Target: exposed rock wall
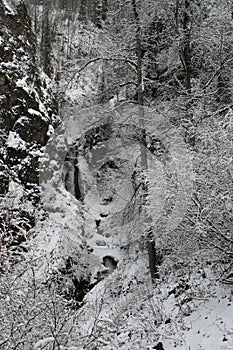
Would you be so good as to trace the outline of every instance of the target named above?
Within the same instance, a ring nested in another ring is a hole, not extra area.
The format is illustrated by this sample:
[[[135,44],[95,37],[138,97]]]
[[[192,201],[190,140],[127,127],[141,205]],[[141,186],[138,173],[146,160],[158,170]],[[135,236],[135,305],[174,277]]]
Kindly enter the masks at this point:
[[[28,15],[26,5],[22,1],[17,7],[7,6],[7,2],[0,1],[0,148],[0,194],[1,198],[0,217],[0,228],[3,238],[7,241],[11,235],[10,244],[19,242],[34,223],[33,210],[25,210],[26,206],[33,207],[39,200],[39,176],[38,169],[41,150],[48,140],[48,129],[55,126],[57,122],[55,100],[52,93],[49,78],[38,69],[36,54],[36,39],[31,29],[31,21]]]

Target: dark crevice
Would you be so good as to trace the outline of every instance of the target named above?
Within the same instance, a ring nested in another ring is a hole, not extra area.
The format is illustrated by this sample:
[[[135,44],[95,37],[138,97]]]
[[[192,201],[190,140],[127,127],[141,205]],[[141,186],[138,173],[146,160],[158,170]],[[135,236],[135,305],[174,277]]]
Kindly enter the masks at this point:
[[[74,166],[74,190],[75,198],[79,200],[82,200],[82,196],[79,184],[79,174],[80,172],[78,166]]]
[[[116,268],[118,263],[112,256],[107,256],[103,257],[103,265],[110,270],[109,271],[109,272],[113,272]]]

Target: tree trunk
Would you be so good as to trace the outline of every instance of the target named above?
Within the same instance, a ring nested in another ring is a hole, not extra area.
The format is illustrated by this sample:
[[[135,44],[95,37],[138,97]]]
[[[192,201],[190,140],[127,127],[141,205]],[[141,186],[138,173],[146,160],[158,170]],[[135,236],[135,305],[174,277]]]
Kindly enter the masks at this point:
[[[142,57],[141,34],[141,28],[139,20],[139,15],[137,9],[136,1],[132,0],[134,16],[136,23],[136,43],[137,65],[137,99],[139,111],[139,120],[141,133],[140,137],[141,159],[141,163],[142,171],[147,171],[148,169],[147,147],[146,134],[144,112],[143,106],[144,102],[143,100],[142,79]],[[155,280],[159,277],[158,272],[157,266],[156,249],[152,226],[151,223],[151,218],[146,208],[146,204],[148,196],[148,186],[145,180],[142,180],[142,207],[143,205],[145,210],[146,226],[146,238],[147,248],[149,260],[149,266],[151,277],[152,283],[155,283]]]
[[[185,77],[185,87],[187,92],[191,94],[191,54],[190,35],[190,0],[185,0],[184,20],[183,24],[184,38],[183,56],[185,69],[186,76]]]
[[[176,0],[175,16],[176,30],[178,36],[182,35],[182,41],[183,43],[179,53],[181,62],[183,66],[185,72],[184,85],[186,91],[189,95],[191,92],[191,55],[190,32],[190,0],[185,0],[184,2],[184,6],[182,20],[179,18],[179,14],[181,10],[180,7],[181,7],[180,2],[179,0]]]
[[[108,0],[102,0],[102,18],[103,22],[105,22],[107,18],[108,6]]]

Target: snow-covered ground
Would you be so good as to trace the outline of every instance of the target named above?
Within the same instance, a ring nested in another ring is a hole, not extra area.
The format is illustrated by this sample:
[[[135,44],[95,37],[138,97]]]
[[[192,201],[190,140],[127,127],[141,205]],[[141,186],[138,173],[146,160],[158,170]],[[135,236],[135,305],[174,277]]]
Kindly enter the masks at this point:
[[[70,342],[75,350],[90,349],[113,350],[117,349],[128,350],[132,349],[141,350],[159,349],[156,345],[161,342],[165,350],[181,349],[186,350],[216,350],[233,348],[233,325],[232,320],[233,310],[232,289],[218,284],[208,277],[208,272],[190,276],[190,280],[171,278],[165,282],[160,281],[156,287],[151,287],[148,277],[145,273],[145,262],[143,258],[138,258],[137,261],[120,265],[118,270],[97,285],[86,297],[86,303],[78,313],[80,332],[80,338]]]
[[[139,121],[135,117],[135,109],[128,106],[117,109],[115,105],[116,95],[107,103],[89,107],[98,100],[98,90],[103,68],[101,62],[92,62],[84,71],[85,59],[78,58],[80,50],[88,56],[91,50],[98,54],[99,41],[103,33],[92,27],[93,32],[79,24],[76,28],[74,23],[73,40],[62,37],[64,53],[69,51],[69,59],[62,68],[61,92],[66,96],[62,111],[66,134],[50,143],[54,158],[50,159],[47,171],[53,175],[45,184],[41,173],[43,208],[38,213],[36,228],[30,231],[32,249],[22,253],[22,264],[16,264],[15,271],[5,275],[0,289],[5,305],[1,308],[3,329],[0,342],[4,349],[27,350],[57,349],[64,350],[175,350],[233,350],[233,286],[221,284],[205,259],[199,260],[194,251],[189,251],[190,257],[185,256],[180,265],[187,259],[190,265],[176,267],[170,257],[170,271],[165,264],[160,267],[160,279],[152,286],[150,278],[143,221],[132,211],[124,222],[122,213],[130,207],[135,188],[132,178],[140,153],[140,145],[115,137],[114,132],[109,139],[86,150],[86,154],[79,154],[76,158],[80,172],[80,186],[83,196],[82,201],[66,190],[62,179],[62,169],[69,150],[79,140],[84,141],[87,132],[100,124],[112,123],[120,129],[128,124],[135,129]],[[150,169],[148,177],[151,186],[148,207],[154,222],[164,214],[163,209],[167,210],[169,215],[164,219],[165,228],[158,239],[169,240],[178,245],[172,234],[172,229],[179,227],[189,203],[189,197],[193,190],[192,156],[177,130],[155,110],[150,110],[146,116],[146,124],[151,133],[160,138],[169,149],[170,163],[166,163],[151,153],[148,158]],[[83,300],[76,304],[69,293],[70,286],[82,289],[78,282],[83,280],[88,281],[88,288],[83,290]],[[25,148],[24,143],[11,131],[7,146]],[[11,182],[11,191],[20,194],[19,188]],[[4,1],[9,11],[13,12],[11,1]],[[34,115],[39,112],[29,108],[29,114]],[[113,168],[105,166],[109,162],[115,162]],[[24,87],[24,80],[19,80],[19,86]],[[29,255],[33,255],[33,264],[30,263]],[[60,31],[67,27],[63,22]],[[68,148],[64,148],[66,136]],[[7,348],[12,339],[13,346]],[[61,275],[65,281],[62,286]],[[103,259],[108,257],[108,264]],[[50,128],[51,135],[54,130]]]
[[[98,191],[93,191],[93,186],[88,192],[83,206],[61,186],[59,192],[46,189],[47,203],[51,203],[49,218],[43,225],[39,239],[38,248],[50,254],[59,247],[59,254],[67,256],[79,248],[84,236],[88,246],[92,248],[91,253],[83,258],[89,266],[88,271],[92,271],[92,282],[95,282],[97,274],[106,271],[103,261],[103,257],[112,256],[118,264],[116,269],[110,274],[105,274],[103,279],[85,296],[83,306],[76,313],[76,331],[71,334],[66,346],[60,348],[64,350],[81,350],[85,349],[112,350],[118,349],[127,350],[147,350],[158,349],[157,344],[161,342],[165,350],[179,349],[184,350],[208,350],[233,349],[233,293],[232,286],[222,285],[217,280],[208,265],[200,267],[194,260],[192,266],[184,271],[178,270],[168,277],[161,267],[161,278],[155,286],[151,285],[146,254],[145,250],[138,250],[135,236],[128,237],[128,247],[126,243],[128,233],[132,226],[128,225],[118,227],[109,227],[111,211],[117,210],[117,205],[114,209],[114,201],[108,206],[102,205]],[[46,338],[36,344],[36,349],[42,349],[45,344],[52,342],[53,338]],[[91,180],[90,174],[85,173],[87,182]],[[98,219],[102,221],[99,227],[95,227]],[[100,214],[107,211],[107,217],[101,217]],[[86,269],[81,269],[83,275]]]
[[[103,264],[103,257],[112,256],[117,263],[117,268],[110,274],[104,274],[105,278],[95,285],[84,298],[84,304],[76,313],[76,331],[71,334],[66,346],[61,346],[61,350],[113,350],[117,349],[128,350],[149,350],[154,349],[163,350],[210,350],[233,349],[233,291],[231,286],[223,285],[218,282],[208,266],[201,268],[194,261],[189,270],[173,272],[170,277],[161,270],[161,278],[155,286],[151,286],[146,251],[138,247],[137,222],[121,223],[119,215],[113,226],[112,217],[128,204],[124,203],[132,197],[132,184],[112,173],[111,184],[117,188],[118,195],[106,205],[102,196],[108,192],[106,186],[102,194],[95,177],[97,172],[107,157],[116,156],[135,164],[138,154],[135,150],[135,145],[128,147],[111,140],[99,146],[104,147],[104,152],[96,146],[88,153],[88,158],[78,157],[78,163],[80,168],[82,185],[85,193],[82,205],[63,189],[53,195],[48,202],[53,203],[50,209],[49,224],[45,231],[50,231],[50,243],[44,239],[41,248],[53,251],[57,244],[56,237],[60,237],[63,241],[72,242],[71,247],[75,250],[84,238],[91,251],[87,257],[88,269],[92,274],[92,282],[96,281],[97,274],[106,272],[106,268]],[[85,136],[85,132],[100,123],[109,122],[109,115],[114,114],[113,119],[119,124],[129,117],[114,110],[115,106],[111,103],[88,108],[81,110],[79,106],[89,106],[93,101],[98,90],[98,85],[102,67],[99,62],[90,64],[86,70],[78,73],[83,64],[74,54],[67,65],[76,75],[72,75],[66,67],[63,72],[62,85],[65,89],[66,99],[62,112],[67,134],[68,146],[72,146],[76,140]],[[152,131],[163,137],[165,144],[170,143],[170,153],[174,159],[168,170],[175,168],[180,187],[175,194],[177,198],[173,217],[167,223],[167,232],[171,231],[170,226],[178,225],[187,207],[188,199],[184,194],[191,194],[193,176],[191,163],[185,161],[192,158],[177,132],[172,131],[167,133],[168,123],[163,123],[160,116],[153,112],[156,122],[150,118]],[[161,162],[149,157],[151,169],[150,175],[154,191],[150,208],[154,216],[159,216],[166,200],[162,195],[168,186],[166,174]],[[97,29],[92,35],[84,28],[77,26],[73,41],[74,47],[81,49],[88,53],[92,45],[96,49],[99,34]],[[54,339],[47,338],[36,344],[35,348],[40,349]],[[69,254],[69,244],[65,243],[66,250],[60,253],[65,255]],[[158,346],[159,342],[163,344],[163,348]],[[138,123],[131,119],[132,124]]]

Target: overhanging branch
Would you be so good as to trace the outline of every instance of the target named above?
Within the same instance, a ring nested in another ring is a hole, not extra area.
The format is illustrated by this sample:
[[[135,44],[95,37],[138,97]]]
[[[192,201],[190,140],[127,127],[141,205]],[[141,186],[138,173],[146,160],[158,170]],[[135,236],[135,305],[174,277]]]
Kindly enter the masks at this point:
[[[73,75],[72,76],[68,82],[65,87],[65,92],[69,85],[75,77],[76,75],[80,73],[84,70],[91,64],[102,60],[103,61],[112,61],[112,62],[116,61],[123,62],[126,64],[130,65],[132,69],[136,72],[137,70],[137,62],[136,64],[133,60],[117,57],[98,57],[94,58],[85,63],[82,67],[78,69],[73,71]]]

